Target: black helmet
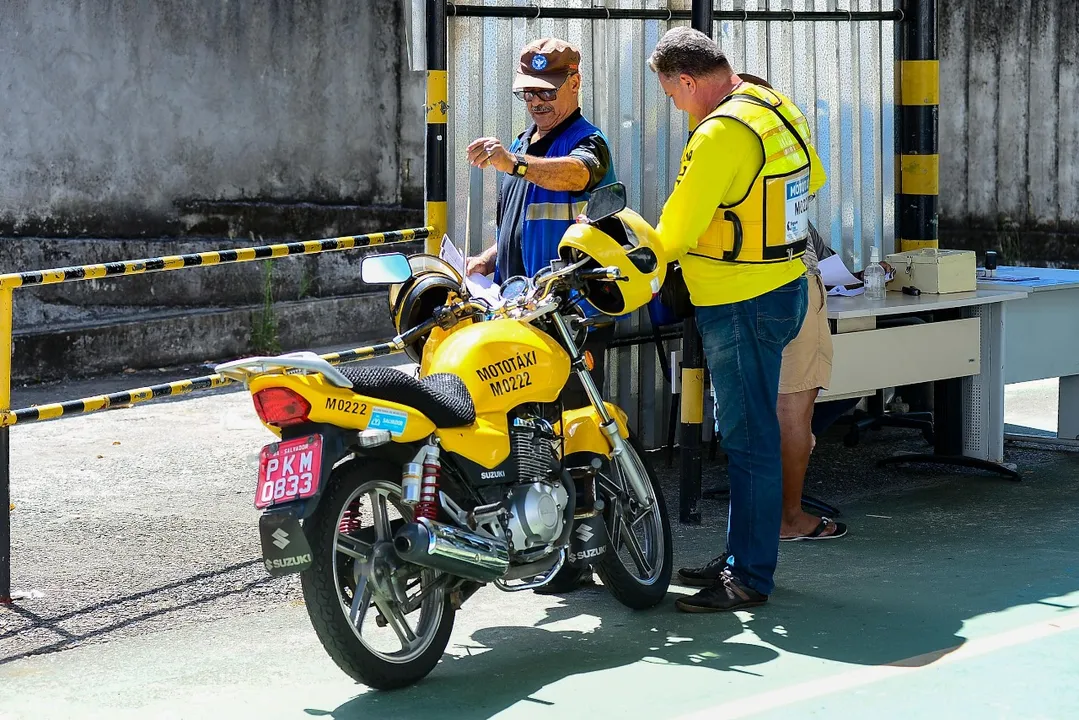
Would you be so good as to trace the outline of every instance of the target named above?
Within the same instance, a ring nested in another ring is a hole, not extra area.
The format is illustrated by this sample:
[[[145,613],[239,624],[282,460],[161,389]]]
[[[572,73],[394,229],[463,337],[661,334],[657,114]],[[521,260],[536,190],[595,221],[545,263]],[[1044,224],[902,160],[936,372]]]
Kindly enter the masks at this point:
[[[413,274],[408,280],[391,286],[389,290],[389,305],[391,320],[398,335],[430,319],[433,315],[434,309],[446,303],[451,292],[464,296],[464,283],[460,275],[449,263],[433,255],[418,254],[410,256],[408,260]],[[427,334],[405,348],[405,353],[415,362],[420,362],[424,345],[427,339]]]

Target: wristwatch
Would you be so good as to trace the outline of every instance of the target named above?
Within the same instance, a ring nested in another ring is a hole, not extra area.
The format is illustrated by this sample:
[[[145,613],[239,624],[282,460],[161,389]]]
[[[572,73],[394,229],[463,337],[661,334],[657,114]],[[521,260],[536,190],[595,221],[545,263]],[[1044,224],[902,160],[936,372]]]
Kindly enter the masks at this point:
[[[524,177],[527,170],[528,165],[523,154],[519,153],[515,155],[515,162],[512,171],[513,176]]]

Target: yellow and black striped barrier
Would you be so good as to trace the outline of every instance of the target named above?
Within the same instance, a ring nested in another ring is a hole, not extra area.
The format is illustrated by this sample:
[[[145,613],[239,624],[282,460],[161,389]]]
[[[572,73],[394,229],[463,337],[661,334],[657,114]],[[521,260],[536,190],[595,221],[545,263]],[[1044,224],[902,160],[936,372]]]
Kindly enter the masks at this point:
[[[0,290],[140,274],[243,262],[297,255],[315,254],[427,238],[432,232],[431,226],[353,236],[267,245],[252,247],[97,264],[0,275]]]
[[[0,274],[0,605],[11,604],[10,567],[10,460],[9,427],[15,424],[46,420],[128,406],[158,398],[180,395],[230,384],[234,381],[216,374],[121,392],[10,411],[11,364],[13,343],[13,295],[16,288],[50,285],[120,276],[126,276],[336,251],[428,238],[436,231],[432,226],[351,236],[250,247],[17,273]],[[331,363],[347,362],[375,355],[386,348],[385,344],[367,348],[360,348],[324,356]]]
[[[899,170],[897,243],[900,251],[938,247],[939,165],[938,141],[939,75],[936,34],[936,0],[911,0],[904,5],[905,18],[897,27],[900,41],[899,70],[900,104],[898,109],[899,139],[898,156]]]
[[[109,394],[0,412],[0,427],[7,427],[17,424],[57,419],[63,417],[125,407],[159,398],[183,395],[199,390],[215,388],[235,383],[231,379],[215,374]]]
[[[5,428],[18,424],[58,419],[64,417],[127,407],[161,398],[185,395],[196,391],[218,388],[238,382],[218,373],[119,392],[13,410],[0,411],[0,428]],[[325,354],[320,356],[332,365],[337,365],[388,354],[393,351],[391,343],[381,343],[373,346],[366,346]]]

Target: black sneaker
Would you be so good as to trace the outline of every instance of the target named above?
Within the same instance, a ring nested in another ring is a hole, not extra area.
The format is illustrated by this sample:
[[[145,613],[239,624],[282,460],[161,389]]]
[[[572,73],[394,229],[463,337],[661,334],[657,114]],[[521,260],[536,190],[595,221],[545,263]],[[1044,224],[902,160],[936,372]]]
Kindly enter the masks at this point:
[[[732,611],[762,605],[767,602],[768,596],[747,587],[737,580],[729,570],[723,571],[715,583],[692,596],[676,599],[675,604],[677,609],[684,612],[697,613]]]
[[[703,566],[698,568],[682,568],[678,570],[678,575],[683,585],[694,587],[707,587],[712,585],[720,576],[727,565],[729,553],[724,554],[711,560]]]
[[[585,585],[594,585],[594,579],[592,567],[577,568],[567,565],[562,568],[548,584],[533,590],[537,594],[545,595],[570,593]]]

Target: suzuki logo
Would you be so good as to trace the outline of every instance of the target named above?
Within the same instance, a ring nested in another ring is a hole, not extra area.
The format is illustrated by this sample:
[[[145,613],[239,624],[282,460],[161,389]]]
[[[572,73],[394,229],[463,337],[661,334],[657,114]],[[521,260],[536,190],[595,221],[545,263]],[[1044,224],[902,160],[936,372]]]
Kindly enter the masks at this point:
[[[568,561],[572,563],[588,559],[601,557],[606,551],[608,546],[604,545],[599,547],[586,550],[576,554],[572,553],[568,553]]]
[[[290,542],[289,537],[287,532],[279,528],[271,535],[274,539],[273,544],[283,550]]]
[[[576,534],[579,540],[583,543],[588,543],[595,534],[587,524],[583,524],[577,529]]]

